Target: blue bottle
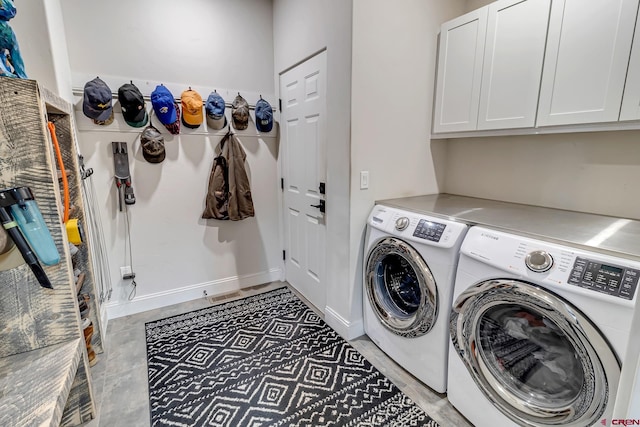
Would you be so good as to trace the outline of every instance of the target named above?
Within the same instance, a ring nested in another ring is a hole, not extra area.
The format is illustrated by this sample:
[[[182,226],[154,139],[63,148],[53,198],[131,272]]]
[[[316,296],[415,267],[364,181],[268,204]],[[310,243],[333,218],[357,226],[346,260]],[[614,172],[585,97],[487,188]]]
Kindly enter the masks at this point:
[[[11,206],[11,213],[22,233],[37,256],[44,265],[55,265],[61,260],[55,244],[42,215],[29,188],[25,187],[20,187],[12,189],[12,194],[18,203]]]

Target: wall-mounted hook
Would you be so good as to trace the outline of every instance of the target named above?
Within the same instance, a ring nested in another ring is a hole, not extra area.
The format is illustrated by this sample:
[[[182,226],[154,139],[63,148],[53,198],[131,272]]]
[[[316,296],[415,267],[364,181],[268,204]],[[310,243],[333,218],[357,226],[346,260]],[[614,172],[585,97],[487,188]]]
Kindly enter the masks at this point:
[[[260,98],[262,101],[262,95],[260,93]]]

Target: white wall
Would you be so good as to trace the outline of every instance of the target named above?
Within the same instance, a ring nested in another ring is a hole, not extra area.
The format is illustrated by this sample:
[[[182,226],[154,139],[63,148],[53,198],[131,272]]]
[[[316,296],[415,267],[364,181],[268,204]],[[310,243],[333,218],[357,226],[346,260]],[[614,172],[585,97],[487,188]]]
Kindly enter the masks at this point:
[[[102,74],[140,81],[153,80],[236,89],[242,91],[266,91],[273,94],[272,2],[261,0],[227,1],[221,0],[182,0],[178,3],[171,0],[115,0],[99,3],[82,0],[63,0],[63,7],[71,67],[74,73]]]
[[[72,102],[72,91],[71,72],[68,53],[65,26],[62,13],[61,0],[44,0],[50,37],[50,44],[54,70],[58,94],[65,99]]]
[[[34,0],[16,2],[17,14],[10,24],[16,34],[25,65],[27,76],[31,79],[38,80],[40,84],[67,100],[71,102],[71,80],[64,27],[60,5],[60,0]]]
[[[165,132],[166,160],[159,164],[150,164],[143,159],[139,142],[140,131],[123,123],[121,114],[116,113],[116,122],[106,127],[95,125],[78,110],[76,114],[81,148],[88,166],[93,168],[97,199],[101,206],[114,290],[109,309],[110,318],[200,297],[205,289],[211,295],[282,278],[282,266],[279,228],[277,164],[278,152],[277,127],[270,134],[258,135],[252,122],[248,130],[238,132],[247,156],[246,165],[252,185],[256,217],[237,222],[201,219],[214,151],[223,134],[207,131],[204,126],[196,130],[183,129],[180,136],[172,136]],[[221,0],[184,0],[177,9],[174,2],[154,0],[131,2],[123,0],[99,3],[76,0],[64,0],[63,7],[74,88],[81,88],[92,76],[101,75],[114,92],[131,78],[147,96],[160,81],[166,83],[176,97],[190,85],[205,98],[214,89],[225,88],[225,100],[230,103],[238,90],[254,105],[260,93],[274,103],[272,23],[272,3],[259,0],[232,2]],[[131,264],[125,252],[125,215],[118,211],[113,174],[112,140],[127,142],[136,204],[130,207],[131,240],[138,293],[133,301],[127,301],[132,286],[120,280],[120,266]],[[76,95],[76,109],[81,109],[81,97]],[[164,130],[154,117],[154,125]]]
[[[352,311],[353,316],[361,316],[362,280],[362,256],[366,219],[376,200],[414,195],[438,193],[440,189],[434,164],[445,161],[446,147],[443,141],[430,141],[432,110],[437,51],[437,37],[442,23],[462,13],[463,2],[446,0],[389,2],[382,0],[355,0],[353,38],[351,180],[350,280],[355,283]],[[369,171],[370,177],[369,190],[360,190],[360,171]]]
[[[465,5],[465,12],[468,12],[479,8],[487,5],[493,2],[495,0],[466,0]]]
[[[448,157],[443,169],[446,174],[444,191],[450,193],[615,216],[640,219],[640,199],[628,196],[635,193],[640,177],[640,151],[637,146],[640,131],[620,131],[547,135],[457,139],[448,141]]]
[[[274,35],[275,81],[277,94],[279,74],[325,48],[327,52],[327,125],[327,243],[326,271],[327,275],[327,322],[344,336],[349,336],[349,330],[361,328],[352,317],[352,283],[349,277],[349,266],[350,246],[349,237],[350,123],[352,2],[343,0],[318,0],[301,2],[297,0],[274,0]]]

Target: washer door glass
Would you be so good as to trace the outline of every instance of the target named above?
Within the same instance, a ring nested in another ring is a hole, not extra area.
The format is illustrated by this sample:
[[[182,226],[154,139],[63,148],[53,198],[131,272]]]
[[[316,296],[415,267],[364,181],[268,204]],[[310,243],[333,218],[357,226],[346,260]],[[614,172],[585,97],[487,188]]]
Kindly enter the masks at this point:
[[[565,333],[550,319],[530,308],[514,304],[494,305],[479,317],[477,332],[478,352],[494,377],[499,378],[502,384],[514,395],[523,400],[527,400],[538,405],[548,405],[550,401],[559,408],[570,404],[579,396],[585,382],[585,373],[575,348]]]
[[[420,305],[421,295],[419,280],[415,270],[406,259],[393,252],[384,257],[377,262],[376,283],[376,291],[379,296],[385,300],[385,305],[391,309],[398,318],[409,318],[414,316]]]
[[[456,300],[451,316],[451,338],[457,351],[477,385],[494,405],[518,424],[528,426],[548,426],[552,425],[575,426],[591,425],[599,420],[609,405],[613,405],[620,375],[620,365],[613,351],[596,327],[577,309],[560,297],[535,285],[513,280],[497,279],[480,283],[463,292]]]
[[[365,272],[365,286],[368,299],[375,314],[384,325],[398,335],[409,337],[414,337],[423,335],[429,331],[435,322],[437,314],[437,292],[435,282],[427,265],[418,252],[404,241],[391,237],[380,240],[369,253]]]

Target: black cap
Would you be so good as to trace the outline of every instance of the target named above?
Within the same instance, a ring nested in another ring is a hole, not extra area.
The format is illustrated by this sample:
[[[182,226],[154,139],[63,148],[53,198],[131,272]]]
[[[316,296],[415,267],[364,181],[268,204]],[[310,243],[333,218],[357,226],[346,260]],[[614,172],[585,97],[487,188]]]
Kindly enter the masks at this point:
[[[122,111],[123,117],[127,124],[133,127],[141,127],[146,125],[148,121],[148,117],[145,105],[144,97],[137,87],[134,84],[130,83],[121,86],[118,91],[118,98]]]

